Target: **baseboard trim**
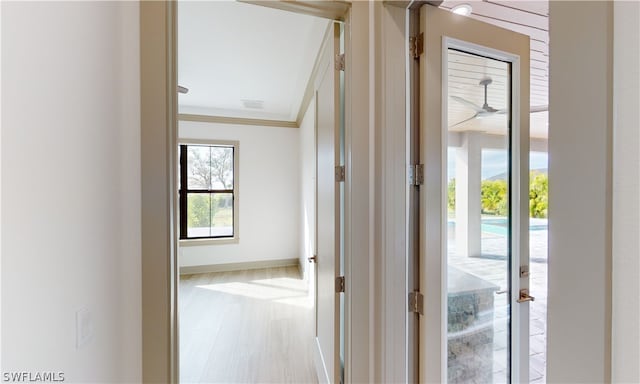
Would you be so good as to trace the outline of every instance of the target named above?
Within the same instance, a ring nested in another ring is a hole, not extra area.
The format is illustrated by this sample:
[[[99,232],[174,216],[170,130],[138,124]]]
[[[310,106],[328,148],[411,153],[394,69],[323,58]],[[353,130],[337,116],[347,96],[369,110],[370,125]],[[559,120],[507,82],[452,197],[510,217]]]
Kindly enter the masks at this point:
[[[293,258],[289,259],[285,259],[269,260],[249,262],[230,263],[205,265],[189,266],[184,266],[180,267],[180,275],[197,274],[201,273],[222,272],[257,269],[293,266],[300,266],[300,262],[298,258]]]

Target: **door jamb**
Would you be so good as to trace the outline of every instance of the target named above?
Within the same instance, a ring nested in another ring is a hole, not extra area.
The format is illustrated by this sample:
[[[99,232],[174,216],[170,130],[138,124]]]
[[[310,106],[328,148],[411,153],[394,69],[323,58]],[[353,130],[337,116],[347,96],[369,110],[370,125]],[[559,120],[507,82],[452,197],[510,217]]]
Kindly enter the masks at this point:
[[[176,201],[171,191],[177,186],[174,178],[177,172],[171,166],[176,164],[177,122],[177,98],[175,26],[176,2],[140,2],[140,32],[141,100],[141,253],[142,285],[142,382],[178,382],[177,349],[178,344],[177,333],[176,291],[178,275],[176,262],[177,246]]]

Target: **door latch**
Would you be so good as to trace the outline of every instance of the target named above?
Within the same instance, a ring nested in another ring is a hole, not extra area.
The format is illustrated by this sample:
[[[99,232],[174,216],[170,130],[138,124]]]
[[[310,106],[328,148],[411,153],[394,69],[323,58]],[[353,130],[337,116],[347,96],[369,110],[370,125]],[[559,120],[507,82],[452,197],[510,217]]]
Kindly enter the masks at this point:
[[[529,290],[527,289],[521,289],[519,292],[519,297],[517,300],[518,303],[521,303],[535,300],[535,298],[529,295]]]

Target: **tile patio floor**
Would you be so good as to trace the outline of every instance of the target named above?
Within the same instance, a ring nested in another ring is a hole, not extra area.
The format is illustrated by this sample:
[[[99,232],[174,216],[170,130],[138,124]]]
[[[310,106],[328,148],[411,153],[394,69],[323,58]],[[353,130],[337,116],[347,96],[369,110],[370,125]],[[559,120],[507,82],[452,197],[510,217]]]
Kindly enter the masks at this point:
[[[536,300],[530,303],[530,383],[546,383],[545,373],[546,359],[546,319],[547,297],[547,258],[548,230],[530,230],[530,293]],[[500,287],[500,291],[505,289],[506,259],[506,236],[482,233],[482,255],[492,255],[487,258],[457,256],[451,240],[454,238],[450,230],[449,263],[457,268],[491,282]],[[494,379],[495,383],[505,382],[506,376],[506,331],[507,299],[506,295],[496,295],[494,305]]]

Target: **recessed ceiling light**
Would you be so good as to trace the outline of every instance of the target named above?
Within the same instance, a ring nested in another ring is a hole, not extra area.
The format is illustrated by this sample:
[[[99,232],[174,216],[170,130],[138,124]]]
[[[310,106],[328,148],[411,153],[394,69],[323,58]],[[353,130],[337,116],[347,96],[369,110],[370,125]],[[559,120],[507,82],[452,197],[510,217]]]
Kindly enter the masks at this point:
[[[455,6],[451,9],[451,13],[452,12],[459,15],[468,16],[472,13],[472,9],[471,5],[467,4],[460,4]]]

